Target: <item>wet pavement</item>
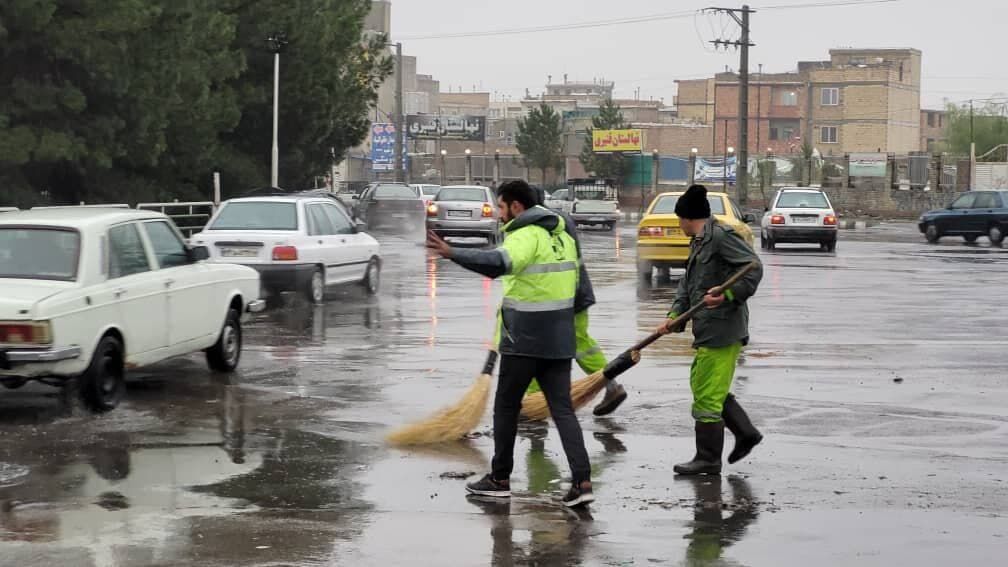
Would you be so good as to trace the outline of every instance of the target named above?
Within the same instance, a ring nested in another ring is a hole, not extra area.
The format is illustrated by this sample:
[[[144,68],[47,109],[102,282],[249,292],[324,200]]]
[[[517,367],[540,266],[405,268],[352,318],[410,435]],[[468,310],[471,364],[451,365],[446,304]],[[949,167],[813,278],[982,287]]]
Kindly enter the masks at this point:
[[[457,400],[481,368],[500,286],[430,257],[415,241],[383,236],[386,270],[378,299],[351,288],[334,293],[322,306],[309,306],[292,297],[247,324],[241,371],[229,378],[209,374],[201,357],[176,360],[134,373],[126,403],[108,416],[92,417],[38,384],[0,393],[0,565],[120,566],[229,565],[906,565],[989,564],[1008,550],[1008,341],[1004,334],[1008,249],[952,241],[927,246],[909,224],[892,224],[843,234],[836,255],[796,247],[763,254],[766,270],[760,293],[751,301],[753,342],[744,353],[733,389],[767,439],[744,462],[727,467],[724,478],[675,479],[671,465],[693,455],[687,376],[691,354],[688,336],[667,336],[647,350],[641,363],[622,378],[631,398],[608,419],[581,412],[598,500],[587,512],[568,512],[557,504],[568,472],[555,429],[524,425],[516,449],[515,498],[506,503],[466,499],[463,477],[487,471],[492,443],[487,436],[445,446],[400,451],[383,445],[383,433]],[[584,232],[584,248],[600,303],[591,310],[591,331],[611,357],[657,326],[675,291],[671,281],[636,282],[633,226],[614,233]],[[489,433],[489,408],[479,432]]]

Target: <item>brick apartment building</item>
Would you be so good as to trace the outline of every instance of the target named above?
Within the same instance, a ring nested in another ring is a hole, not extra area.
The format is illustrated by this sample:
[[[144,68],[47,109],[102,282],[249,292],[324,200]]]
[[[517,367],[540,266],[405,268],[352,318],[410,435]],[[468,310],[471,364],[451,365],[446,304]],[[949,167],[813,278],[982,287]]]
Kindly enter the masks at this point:
[[[750,75],[749,106],[749,153],[764,153],[769,149],[779,154],[798,152],[804,140],[810,140],[822,155],[840,156],[852,152],[882,152],[905,153],[921,150],[920,74],[921,70],[921,51],[914,49],[835,49],[830,51],[830,61],[799,62],[796,72]],[[738,144],[738,74],[722,73],[710,79],[679,81],[677,103],[679,118],[712,126],[712,146],[717,153]]]

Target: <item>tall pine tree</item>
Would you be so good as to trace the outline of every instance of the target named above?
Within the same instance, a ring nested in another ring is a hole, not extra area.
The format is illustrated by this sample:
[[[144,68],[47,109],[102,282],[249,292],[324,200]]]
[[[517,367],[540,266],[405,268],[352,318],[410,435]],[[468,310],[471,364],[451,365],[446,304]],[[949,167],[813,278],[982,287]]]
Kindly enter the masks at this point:
[[[541,170],[542,175],[542,184],[546,184],[546,174],[548,169],[561,167],[563,159],[562,118],[551,106],[543,104],[537,108],[533,108],[526,118],[519,119],[516,143],[517,149],[524,156],[527,166]]]
[[[624,174],[625,163],[621,153],[601,154],[593,153],[592,140],[592,133],[594,129],[604,130],[628,128],[629,124],[625,120],[620,107],[611,98],[603,101],[600,107],[598,115],[592,118],[592,127],[587,129],[587,136],[579,158],[586,171],[598,178],[613,179],[616,183],[620,184]]]

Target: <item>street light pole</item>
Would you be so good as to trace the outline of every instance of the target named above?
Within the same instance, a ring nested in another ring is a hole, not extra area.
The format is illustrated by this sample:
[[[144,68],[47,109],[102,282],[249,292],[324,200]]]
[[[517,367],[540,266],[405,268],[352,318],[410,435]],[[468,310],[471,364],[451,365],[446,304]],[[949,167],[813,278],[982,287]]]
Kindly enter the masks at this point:
[[[395,162],[395,180],[399,182],[406,181],[403,151],[405,143],[404,138],[403,95],[403,73],[402,46],[401,42],[395,42],[396,58],[396,80],[395,103],[395,117],[394,117],[396,137],[394,150]]]
[[[471,153],[471,149],[467,148],[465,150],[466,161],[465,165],[466,169],[465,176],[465,181],[467,185],[471,185],[472,183]]]
[[[441,157],[441,184],[443,187],[446,183],[446,158],[447,150],[441,149],[440,153]]]
[[[698,153],[698,148],[695,147],[691,148],[689,180],[691,185],[695,184],[695,175],[696,165]]]
[[[734,147],[728,146],[726,150],[724,157],[724,164],[723,187],[723,192],[727,193],[728,175],[728,164],[727,160],[729,155],[733,155],[735,151]],[[736,184],[738,177],[738,169],[736,166]]]
[[[280,53],[288,42],[283,32],[271,34],[267,39],[270,49],[274,54],[274,70],[273,103],[272,141],[271,164],[271,187],[278,187],[278,162],[279,158],[278,135],[279,91]]]

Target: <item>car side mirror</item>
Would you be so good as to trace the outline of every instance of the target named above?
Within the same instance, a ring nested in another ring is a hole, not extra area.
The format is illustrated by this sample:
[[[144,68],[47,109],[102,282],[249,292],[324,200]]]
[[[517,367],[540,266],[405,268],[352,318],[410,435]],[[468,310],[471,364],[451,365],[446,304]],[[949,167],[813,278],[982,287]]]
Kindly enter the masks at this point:
[[[368,228],[365,222],[359,219],[355,219],[354,230],[355,233],[363,232]]]
[[[743,215],[743,219],[741,220],[747,224],[754,223],[756,219],[754,215],[750,213],[747,213]]]
[[[769,207],[765,207],[764,210],[764,212],[768,212],[770,211]]]
[[[350,199],[353,200],[359,200],[359,196],[356,194],[351,194]]]
[[[208,260],[210,257],[209,249],[205,246],[194,246],[189,249],[189,253],[190,259],[194,262]]]

